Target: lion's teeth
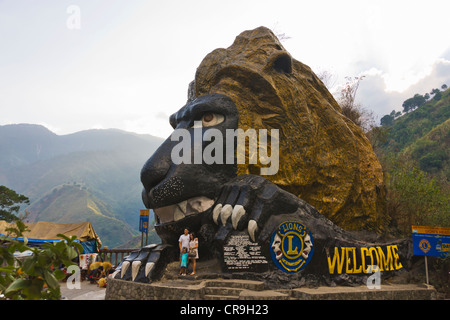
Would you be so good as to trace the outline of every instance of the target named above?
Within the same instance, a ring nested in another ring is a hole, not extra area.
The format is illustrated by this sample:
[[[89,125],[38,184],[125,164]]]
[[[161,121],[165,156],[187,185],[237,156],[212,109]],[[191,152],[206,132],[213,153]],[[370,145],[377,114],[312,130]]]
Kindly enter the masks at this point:
[[[175,205],[170,205],[168,206],[154,209],[155,214],[158,216],[160,224],[161,223],[165,223],[172,222],[174,218],[174,211],[177,206]]]
[[[214,200],[208,198],[203,196],[199,196],[182,201],[177,204],[167,206],[154,209],[154,214],[155,212],[157,222],[162,224],[180,220],[185,218],[186,216],[206,211],[214,204]]]
[[[185,218],[185,215],[184,214],[178,206],[176,206],[174,214],[174,221],[177,221]]]
[[[190,214],[203,212],[211,208],[214,203],[214,200],[208,198],[203,196],[198,196],[200,197],[194,197],[187,200],[187,209],[186,214],[188,215]]]
[[[178,206],[185,215],[186,211],[187,205],[187,200],[185,200],[183,201],[179,203],[178,202]]]

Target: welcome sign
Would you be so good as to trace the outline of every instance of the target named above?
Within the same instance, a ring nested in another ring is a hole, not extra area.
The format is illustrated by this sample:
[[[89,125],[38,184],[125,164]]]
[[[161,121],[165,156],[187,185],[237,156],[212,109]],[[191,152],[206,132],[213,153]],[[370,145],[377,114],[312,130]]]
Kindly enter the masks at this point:
[[[403,268],[398,252],[398,245],[388,245],[386,246],[362,247],[335,247],[334,251],[327,249],[327,256],[328,268],[330,274],[340,274],[344,273],[349,274],[368,273],[368,266],[377,266],[382,271],[394,271]]]

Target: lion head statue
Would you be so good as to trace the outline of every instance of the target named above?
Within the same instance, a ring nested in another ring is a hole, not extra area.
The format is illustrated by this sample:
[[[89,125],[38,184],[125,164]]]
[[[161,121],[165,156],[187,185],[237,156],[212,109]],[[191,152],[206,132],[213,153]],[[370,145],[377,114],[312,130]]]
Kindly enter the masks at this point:
[[[322,82],[308,66],[292,58],[271,30],[263,26],[253,30],[241,32],[230,47],[214,50],[205,57],[197,69],[195,79],[190,85],[188,102],[205,95],[220,94],[229,97],[235,104],[239,114],[238,127],[244,129],[279,129],[279,168],[276,173],[265,177],[287,191],[296,195],[315,207],[324,215],[345,229],[364,229],[381,230],[386,222],[384,203],[385,193],[382,168],[369,142],[361,128],[356,125],[342,114],[341,108]],[[247,163],[238,165],[238,174],[259,174],[262,163]]]

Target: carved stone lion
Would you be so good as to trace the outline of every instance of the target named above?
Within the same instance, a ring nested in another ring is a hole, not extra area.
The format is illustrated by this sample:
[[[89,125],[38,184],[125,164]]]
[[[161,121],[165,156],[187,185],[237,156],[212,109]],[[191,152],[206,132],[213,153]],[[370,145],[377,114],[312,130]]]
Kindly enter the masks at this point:
[[[241,244],[258,256],[256,267],[247,269],[257,274],[282,273],[287,284],[293,272],[297,278],[310,274],[321,277],[342,277],[343,262],[355,251],[351,269],[365,272],[369,256],[364,249],[375,245],[356,239],[348,230],[381,230],[386,221],[383,205],[384,190],[381,166],[363,132],[342,114],[339,106],[325,87],[310,68],[292,58],[269,29],[261,27],[240,34],[229,48],[215,50],[206,56],[197,70],[194,82],[190,85],[188,103],[169,118],[175,132],[159,147],[142,168],[141,178],[144,188],[142,195],[144,204],[155,212],[155,228],[163,243],[149,246],[124,260],[117,278],[145,282],[159,278],[167,263],[179,258],[178,239],[186,227],[200,238],[199,252],[202,259],[218,258],[222,263],[222,270],[232,273],[235,266],[240,272],[246,268],[233,263],[230,253]],[[407,244],[403,243],[380,249],[377,257],[388,255],[391,270],[401,269],[400,261],[408,256]],[[245,132],[253,130],[257,135],[242,144],[234,133],[239,129]],[[264,177],[260,174],[272,164],[268,160],[278,161],[274,170]],[[370,258],[375,259],[374,249]]]

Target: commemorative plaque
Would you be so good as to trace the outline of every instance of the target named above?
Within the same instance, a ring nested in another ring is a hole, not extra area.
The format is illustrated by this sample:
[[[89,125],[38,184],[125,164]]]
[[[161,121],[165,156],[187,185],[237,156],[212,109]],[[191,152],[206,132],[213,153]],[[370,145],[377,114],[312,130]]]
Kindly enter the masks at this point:
[[[267,271],[268,267],[268,262],[265,256],[261,252],[261,247],[258,243],[252,242],[248,234],[244,233],[230,235],[223,248],[223,256],[225,271],[228,272],[238,272],[242,271],[259,272]]]

